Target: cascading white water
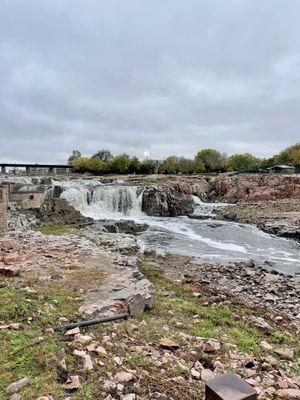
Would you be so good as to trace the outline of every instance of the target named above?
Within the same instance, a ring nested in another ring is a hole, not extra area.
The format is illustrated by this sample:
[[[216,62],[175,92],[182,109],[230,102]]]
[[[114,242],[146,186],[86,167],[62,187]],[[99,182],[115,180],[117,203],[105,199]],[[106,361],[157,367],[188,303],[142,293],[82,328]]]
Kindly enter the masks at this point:
[[[95,219],[108,218],[117,218],[141,214],[142,198],[142,192],[138,187],[124,186],[103,186],[105,185],[89,189],[83,186],[72,187],[66,188],[60,197],[65,199],[84,215]]]
[[[118,217],[121,214],[125,216],[131,215],[135,215],[141,213],[142,193],[138,193],[138,188],[129,186],[109,187],[102,186],[97,188],[93,190],[91,201],[91,207],[96,211],[102,212],[105,215],[112,215],[117,214]]]
[[[88,206],[89,190],[84,187],[81,186],[77,187],[72,187],[68,188],[64,191],[62,193],[60,197],[66,199],[68,202],[70,204],[84,215],[88,212]]]

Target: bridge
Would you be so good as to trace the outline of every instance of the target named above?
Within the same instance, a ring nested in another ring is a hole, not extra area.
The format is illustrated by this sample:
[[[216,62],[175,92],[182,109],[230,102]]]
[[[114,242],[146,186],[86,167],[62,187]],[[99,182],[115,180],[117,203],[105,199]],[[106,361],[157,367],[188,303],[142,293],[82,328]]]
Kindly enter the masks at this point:
[[[0,163],[1,173],[5,174],[7,172],[7,168],[25,168],[26,170],[27,175],[29,175],[31,171],[32,172],[38,172],[38,170],[43,169],[47,169],[49,174],[50,173],[54,173],[56,170],[60,170],[66,172],[71,172],[74,170],[73,169],[70,165],[66,164],[40,164],[34,163],[36,164],[28,163]]]

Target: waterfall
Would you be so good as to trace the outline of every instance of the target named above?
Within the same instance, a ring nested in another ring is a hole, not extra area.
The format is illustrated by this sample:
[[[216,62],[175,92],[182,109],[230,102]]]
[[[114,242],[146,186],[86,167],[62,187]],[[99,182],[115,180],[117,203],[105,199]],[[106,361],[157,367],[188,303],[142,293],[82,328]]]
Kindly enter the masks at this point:
[[[65,199],[73,206],[84,215],[95,219],[108,218],[121,218],[141,214],[143,189],[131,186],[109,186],[103,185],[95,187],[89,188],[80,185],[78,186],[66,187],[60,197]]]
[[[60,197],[66,199],[68,202],[70,204],[84,215],[88,212],[88,205],[89,191],[87,188],[83,187],[70,187],[63,191]]]
[[[125,215],[126,216],[134,214],[137,214],[141,212],[141,193],[138,197],[137,187],[128,187],[124,186],[114,187],[102,187],[104,186],[96,188],[93,192],[91,202],[91,207],[96,207],[101,209],[104,213],[108,215],[112,215],[116,213]]]

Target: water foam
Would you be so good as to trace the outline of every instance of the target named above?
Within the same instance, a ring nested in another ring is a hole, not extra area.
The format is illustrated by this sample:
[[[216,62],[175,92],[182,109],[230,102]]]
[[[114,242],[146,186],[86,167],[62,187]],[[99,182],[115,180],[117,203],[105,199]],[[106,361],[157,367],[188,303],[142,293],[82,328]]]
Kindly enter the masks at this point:
[[[79,185],[69,184],[61,187],[66,188],[61,195],[61,197],[67,200],[71,205],[85,216],[95,219],[101,219],[106,218],[113,219],[117,219],[136,216],[142,213],[141,209],[142,203],[142,192],[138,187],[128,186],[108,186],[102,185],[89,188],[83,184]]]

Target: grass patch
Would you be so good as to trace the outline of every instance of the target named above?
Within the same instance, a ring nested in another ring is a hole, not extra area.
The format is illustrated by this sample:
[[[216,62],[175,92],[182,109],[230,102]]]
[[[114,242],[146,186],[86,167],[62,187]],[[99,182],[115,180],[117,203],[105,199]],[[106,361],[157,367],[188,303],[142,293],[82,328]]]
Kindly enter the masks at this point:
[[[249,327],[245,325],[243,330],[242,327],[235,327],[231,329],[230,334],[231,338],[233,338],[235,342],[238,346],[241,351],[248,353],[255,353],[258,351],[258,347],[259,336],[258,334],[250,333],[249,331]]]
[[[148,278],[155,278],[160,277],[164,275],[164,270],[162,267],[155,263],[146,263],[142,266],[141,271],[141,272],[145,274]]]
[[[191,331],[192,335],[196,335],[194,336],[210,339],[214,339],[218,338],[218,334],[216,331],[210,330],[206,328],[193,328]]]
[[[0,329],[0,399],[7,400],[11,398],[6,392],[6,387],[11,383],[27,376],[30,380],[30,385],[22,390],[22,399],[27,400],[37,398],[42,395],[51,395],[55,398],[64,398],[64,392],[57,383],[56,369],[55,367],[60,349],[64,346],[63,336],[60,340],[56,334],[45,333],[45,330],[59,323],[59,317],[75,315],[79,305],[69,298],[69,293],[62,291],[47,289],[47,294],[40,290],[30,294],[22,288],[15,286],[0,289],[0,323],[20,323],[20,330]],[[40,336],[44,339],[36,341]]]
[[[274,340],[277,344],[284,345],[290,345],[293,343],[293,339],[291,335],[287,333],[283,332],[276,330],[278,331],[271,332],[271,335]]]
[[[233,318],[234,313],[233,309],[229,308],[225,308],[217,306],[214,306],[210,307],[202,307],[200,313],[201,317],[206,320],[210,321],[214,326],[222,326],[226,325],[229,326],[233,324],[234,323]]]
[[[66,235],[72,233],[72,232],[74,228],[68,225],[45,225],[37,228],[36,227],[36,231],[38,231],[45,235],[53,235],[57,236],[62,235]]]

